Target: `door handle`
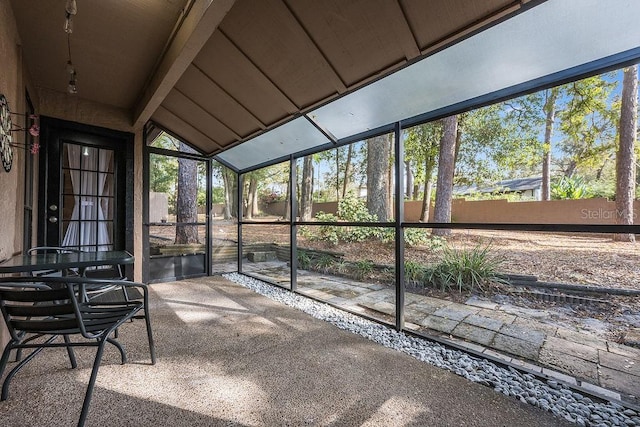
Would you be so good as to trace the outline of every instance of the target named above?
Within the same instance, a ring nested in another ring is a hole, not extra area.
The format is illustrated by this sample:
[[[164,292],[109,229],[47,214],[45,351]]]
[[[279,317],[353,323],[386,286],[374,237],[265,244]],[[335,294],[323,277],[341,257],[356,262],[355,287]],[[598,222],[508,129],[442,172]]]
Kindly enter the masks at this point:
[[[56,216],[50,216],[48,219],[49,222],[52,223],[57,223],[58,219]]]

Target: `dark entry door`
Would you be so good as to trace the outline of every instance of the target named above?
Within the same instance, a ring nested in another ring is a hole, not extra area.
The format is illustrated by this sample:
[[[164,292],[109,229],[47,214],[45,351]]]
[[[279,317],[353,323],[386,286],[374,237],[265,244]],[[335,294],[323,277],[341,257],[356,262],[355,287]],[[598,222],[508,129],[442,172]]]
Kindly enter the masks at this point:
[[[132,189],[133,169],[132,164],[133,136],[129,134],[42,117],[41,125],[43,141],[40,162],[39,222],[38,245],[72,247],[87,251],[95,251],[132,249],[132,207],[128,200],[132,200]]]

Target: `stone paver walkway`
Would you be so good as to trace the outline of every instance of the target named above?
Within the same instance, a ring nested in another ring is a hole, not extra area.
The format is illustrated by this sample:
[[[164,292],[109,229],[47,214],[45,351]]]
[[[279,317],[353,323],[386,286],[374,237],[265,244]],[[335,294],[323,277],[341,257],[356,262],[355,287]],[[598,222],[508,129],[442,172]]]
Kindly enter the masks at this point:
[[[512,310],[490,301],[472,297],[463,304],[410,293],[405,293],[405,327],[411,330],[448,339],[458,345],[491,358],[510,363],[560,380],[606,398],[621,400],[637,405],[640,401],[640,349],[626,346],[600,339],[595,336],[537,320],[535,316],[544,317],[544,312],[524,309]],[[395,290],[389,286],[363,283],[347,279],[299,270],[297,292],[325,301],[354,312],[378,312],[377,317],[395,316]],[[283,268],[282,262],[244,263],[245,272],[260,276],[285,287],[289,285],[288,268]]]

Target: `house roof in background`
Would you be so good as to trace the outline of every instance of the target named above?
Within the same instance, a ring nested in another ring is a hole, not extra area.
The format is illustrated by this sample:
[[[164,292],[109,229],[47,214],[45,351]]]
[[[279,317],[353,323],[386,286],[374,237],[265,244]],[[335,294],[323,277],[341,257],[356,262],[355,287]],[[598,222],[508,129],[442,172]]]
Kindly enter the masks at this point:
[[[541,189],[542,183],[542,177],[529,177],[525,178],[509,179],[499,181],[491,185],[478,187],[474,185],[470,186],[460,186],[454,187],[454,194],[459,195],[467,195],[477,193],[488,193],[501,192],[505,193],[529,191]]]

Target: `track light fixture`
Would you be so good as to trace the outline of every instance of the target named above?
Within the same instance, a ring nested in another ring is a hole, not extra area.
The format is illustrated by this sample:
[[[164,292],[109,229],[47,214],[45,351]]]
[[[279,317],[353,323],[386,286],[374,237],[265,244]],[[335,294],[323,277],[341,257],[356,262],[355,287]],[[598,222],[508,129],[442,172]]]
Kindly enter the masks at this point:
[[[68,34],[73,33],[73,18],[75,14],[76,16],[77,11],[77,7],[76,0],[67,0],[65,8],[66,15],[64,27],[64,31]]]
[[[70,94],[77,94],[77,74],[72,61],[71,50],[71,41],[70,37],[73,30],[73,18],[77,13],[77,7],[76,0],[67,0],[65,8],[65,22],[64,29],[67,34],[68,58],[66,65],[66,69],[69,76],[67,91]]]

